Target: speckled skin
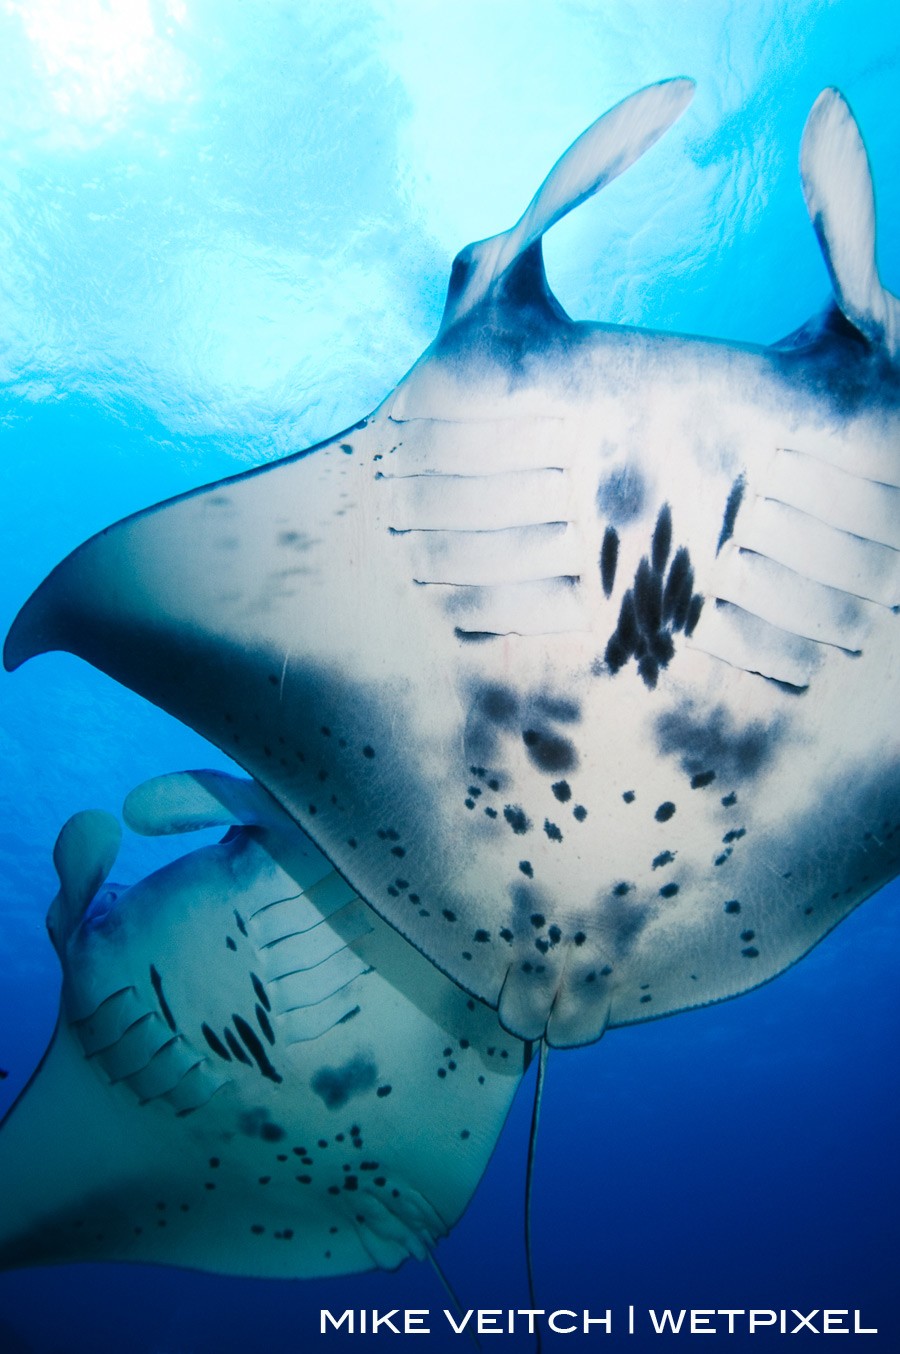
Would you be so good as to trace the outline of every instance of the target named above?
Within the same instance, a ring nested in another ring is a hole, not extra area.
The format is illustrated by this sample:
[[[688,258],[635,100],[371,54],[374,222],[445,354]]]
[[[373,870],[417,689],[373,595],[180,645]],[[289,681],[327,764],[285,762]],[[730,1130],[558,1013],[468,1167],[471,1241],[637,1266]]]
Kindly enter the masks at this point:
[[[130,888],[107,884],[89,898],[114,858],[118,824],[106,814],[86,813],[69,821],[56,852],[63,886],[48,919],[64,973],[59,1023],[44,1062],[0,1129],[0,1267],[92,1260],[149,1261],[245,1275],[299,1278],[395,1267],[411,1255],[421,1259],[462,1213],[487,1163],[526,1063],[527,1047],[500,1029],[496,1014],[463,994],[366,907],[281,811],[259,789],[228,777],[198,773],[151,782],[129,798],[131,816],[145,831],[171,831],[238,821],[224,842],[191,853]]]
[[[444,324],[433,346],[370,418],[311,451],[183,497],[115,526],[72,554],[34,595],[9,637],[9,663],[51,647],[69,648],[184,720],[224,749],[274,794],[366,901],[466,990],[498,1008],[506,1029],[563,1046],[591,1041],[606,1029],[733,996],[783,971],[899,869],[900,771],[897,728],[900,577],[900,398],[894,324],[897,302],[875,286],[873,236],[848,253],[840,177],[866,157],[846,105],[827,95],[808,136],[804,186],[841,302],[789,340],[766,349],[568,320],[547,288],[537,238],[485,285],[496,242],[469,247],[454,265]]]

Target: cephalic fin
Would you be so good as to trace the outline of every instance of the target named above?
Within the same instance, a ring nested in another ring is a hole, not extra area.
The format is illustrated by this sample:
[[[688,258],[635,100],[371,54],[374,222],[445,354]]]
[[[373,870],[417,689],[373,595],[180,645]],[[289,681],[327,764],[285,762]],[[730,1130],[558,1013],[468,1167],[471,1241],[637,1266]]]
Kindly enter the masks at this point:
[[[108,877],[117,857],[122,835],[120,826],[114,815],[98,810],[86,810],[78,813],[68,820],[60,832],[53,850],[53,860],[60,882],[60,890],[50,907],[47,918],[48,929],[55,946],[58,950],[79,921],[93,898]]]
[[[900,349],[900,302],[882,286],[877,267],[876,252],[875,203],[870,166],[863,139],[850,107],[839,91],[829,87],[819,95],[808,117],[802,140],[800,163],[802,185],[809,215],[818,237],[838,305],[845,318],[870,342],[883,344],[894,358]]]
[[[199,770],[162,775],[144,782],[129,793],[123,807],[123,817],[132,830],[146,836],[170,835],[223,826],[292,826],[289,819],[270,796],[257,783],[217,771]]]
[[[485,298],[521,259],[529,266],[547,229],[625,170],[649,149],[684,111],[693,96],[694,82],[680,77],[656,83],[634,93],[602,115],[576,139],[555,164],[516,224],[505,232],[465,247],[455,259],[440,333],[444,333]]]

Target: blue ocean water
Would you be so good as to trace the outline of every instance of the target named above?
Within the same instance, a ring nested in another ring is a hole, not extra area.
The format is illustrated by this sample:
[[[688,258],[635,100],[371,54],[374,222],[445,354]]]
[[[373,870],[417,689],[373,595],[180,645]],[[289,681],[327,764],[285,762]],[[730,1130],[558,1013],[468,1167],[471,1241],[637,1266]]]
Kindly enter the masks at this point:
[[[0,162],[3,576],[3,629],[31,590],[67,551],[108,522],[162,498],[305,446],[368,413],[413,362],[436,331],[453,253],[514,221],[557,154],[603,109],[650,80],[687,73],[699,82],[693,107],[648,158],[553,230],[546,246],[550,281],[571,315],[766,343],[792,330],[822,305],[829,285],[798,189],[797,152],[805,115],[821,87],[836,83],[851,101],[866,138],[878,191],[880,265],[886,285],[900,292],[899,21],[894,4],[863,0],[685,0],[390,2],[288,5],[218,0],[11,0],[0,16]],[[589,1342],[639,1354],[667,1337],[625,1334],[626,1308],[860,1308],[866,1349],[900,1349],[896,1288],[898,1245],[898,888],[869,901],[793,971],[735,1002],[609,1035],[597,1047],[551,1057],[538,1147],[534,1230],[540,1304],[613,1313],[614,1333]],[[226,766],[222,756],[170,719],[69,656],[52,654],[3,679],[0,704],[2,925],[0,944],[0,1114],[26,1082],[53,1029],[59,977],[43,922],[55,885],[49,850],[64,819],[88,805],[117,811],[128,789],[148,776],[187,766]],[[443,1308],[445,1293],[429,1268],[410,1263],[397,1272],[316,1283],[261,1282],[142,1267],[84,1266],[0,1275],[0,1350],[55,1354],[224,1354],[317,1348],[320,1308]],[[437,1255],[465,1308],[528,1306],[522,1241],[529,1079],[471,1208]],[[136,879],[179,849],[130,839],[115,872]],[[743,1349],[739,1334],[714,1343]]]

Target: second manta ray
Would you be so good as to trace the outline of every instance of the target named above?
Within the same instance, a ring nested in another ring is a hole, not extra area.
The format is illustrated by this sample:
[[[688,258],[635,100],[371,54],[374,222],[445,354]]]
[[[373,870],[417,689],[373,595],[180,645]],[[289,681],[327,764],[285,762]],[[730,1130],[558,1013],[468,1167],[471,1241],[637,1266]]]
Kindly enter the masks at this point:
[[[42,1064],[0,1128],[0,1268],[74,1261],[141,1261],[268,1277],[333,1276],[425,1258],[465,1208],[492,1151],[527,1060],[528,1049],[499,1030],[496,1015],[468,998],[368,909],[260,787],[211,771],[160,777],[131,792],[124,815],[137,830],[154,835],[232,824],[225,841],[190,853],[129,888],[103,883],[116,857],[122,829],[110,814],[88,811],[68,820],[53,851],[61,886],[47,923],[64,972],[59,1024]]]
[[[463,249],[453,265],[442,326],[432,346],[370,418],[311,450],[163,504],[100,533],[60,565],[21,611],[6,644],[9,667],[53,647],[77,653],[212,739],[268,788],[368,903],[467,991],[495,1007],[509,1032],[563,1047],[593,1041],[606,1029],[733,996],[788,967],[899,869],[898,636],[900,589],[900,310],[876,272],[874,202],[866,151],[846,102],[832,89],[816,100],[803,136],[800,176],[834,289],[825,314],[770,348],[571,321],[550,291],[541,261],[543,232],[644,153],[687,106],[692,83],[676,79],[641,90],[603,116],[566,151],[511,230]]]

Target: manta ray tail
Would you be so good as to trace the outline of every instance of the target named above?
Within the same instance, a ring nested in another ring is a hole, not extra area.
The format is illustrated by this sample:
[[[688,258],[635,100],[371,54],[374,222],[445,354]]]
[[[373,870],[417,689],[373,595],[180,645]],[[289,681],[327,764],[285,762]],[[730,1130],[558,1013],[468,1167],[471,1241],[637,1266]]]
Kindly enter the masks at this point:
[[[870,342],[883,344],[892,358],[900,357],[900,301],[883,287],[877,268],[874,195],[870,165],[859,128],[847,102],[837,89],[829,88],[820,93],[809,115],[802,140],[800,167],[806,204],[828,268],[837,305],[848,321]]]
[[[533,1245],[533,1193],[537,1139],[549,1051],[547,1040],[541,1040],[529,1136],[526,1172],[524,1213],[526,1263],[530,1305],[533,1310],[539,1310],[536,1290]],[[542,1332],[539,1317],[535,1325],[535,1354],[542,1354]]]

